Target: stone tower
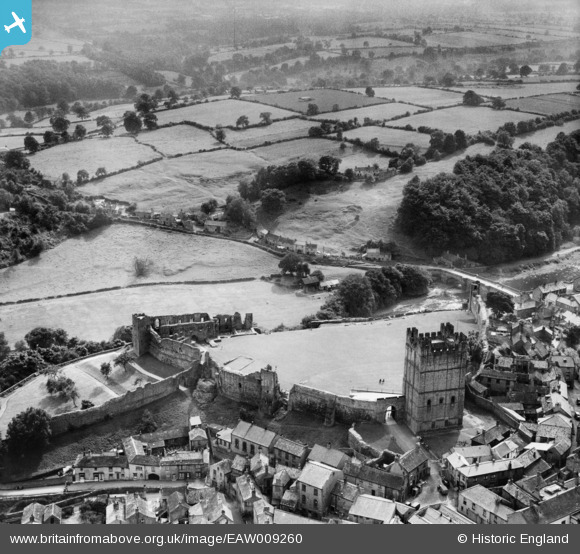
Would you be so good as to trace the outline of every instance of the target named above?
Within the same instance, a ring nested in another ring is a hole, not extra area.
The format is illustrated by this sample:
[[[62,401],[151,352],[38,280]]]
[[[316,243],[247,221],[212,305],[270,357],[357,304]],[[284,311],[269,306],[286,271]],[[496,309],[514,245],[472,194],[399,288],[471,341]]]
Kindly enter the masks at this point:
[[[403,387],[405,399],[405,413],[406,423],[413,433],[421,435],[440,430],[456,429],[462,427],[465,391],[465,380],[468,364],[468,350],[467,337],[462,333],[455,333],[453,324],[442,324],[439,333],[418,333],[417,328],[407,329]]]
[[[138,357],[146,354],[149,350],[149,338],[150,318],[144,314],[133,314],[132,319],[132,339],[134,352]]]

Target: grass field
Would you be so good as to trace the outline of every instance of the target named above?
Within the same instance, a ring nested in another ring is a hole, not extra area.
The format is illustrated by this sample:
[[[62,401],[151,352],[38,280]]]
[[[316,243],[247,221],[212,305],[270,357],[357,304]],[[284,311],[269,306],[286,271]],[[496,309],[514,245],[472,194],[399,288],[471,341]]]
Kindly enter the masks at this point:
[[[18,136],[0,136],[0,147],[4,147],[10,149],[23,149],[24,145],[24,141],[25,135],[20,135]],[[40,143],[42,143],[42,135],[35,135],[36,140]],[[14,132],[18,131],[15,128]]]
[[[504,110],[500,111],[485,107],[467,107],[461,106],[437,110],[432,112],[420,114],[398,120],[397,125],[403,126],[410,123],[415,129],[421,126],[426,126],[446,132],[454,132],[460,128],[470,135],[480,131],[495,131],[499,127],[509,121],[516,123],[522,120],[529,120],[534,118],[533,114]]]
[[[528,40],[525,38],[513,37],[476,32],[465,31],[467,32],[435,33],[424,36],[428,46],[440,46],[446,48],[460,48],[467,47],[471,48],[483,46],[488,46],[511,45],[520,44]]]
[[[296,46],[292,43],[280,43],[278,44],[271,45],[249,48],[240,48],[236,50],[230,49],[212,53],[208,59],[208,63],[216,62],[220,62],[231,59],[235,53],[245,57],[262,57],[266,54],[274,51],[283,47],[294,48]]]
[[[460,153],[436,162],[432,162],[414,169],[411,175],[397,175],[384,182],[370,185],[360,182],[330,186],[325,188],[321,186],[312,187],[312,194],[302,196],[300,205],[289,204],[285,212],[276,218],[269,229],[273,232],[301,240],[309,240],[340,251],[348,251],[354,247],[359,247],[370,239],[395,240],[400,244],[404,244],[404,238],[397,234],[394,227],[396,212],[401,200],[404,186],[414,176],[424,179],[434,176],[441,172],[450,172],[458,160],[468,155],[489,154],[493,148],[481,144],[477,144]],[[355,154],[344,159],[340,169],[353,165],[366,165],[376,163],[388,165],[389,158],[377,156],[367,158],[365,162],[353,163],[357,158]]]
[[[137,136],[137,142],[152,146],[156,149],[163,155],[170,156],[223,147],[210,133],[189,125],[179,125],[171,127],[151,131],[144,131]]]
[[[104,166],[108,172],[135,166],[139,161],[145,162],[160,156],[149,147],[138,143],[133,138],[125,137],[115,137],[107,139],[101,138],[87,139],[77,142],[72,142],[47,149],[30,156],[31,166],[40,171],[47,177],[55,179],[67,172],[73,180],[76,179],[77,172],[82,169],[87,170],[90,176],[94,176],[97,169]]]
[[[164,125],[168,123],[178,123],[184,121],[191,121],[211,127],[215,127],[219,124],[225,126],[230,125],[234,126],[238,118],[245,114],[249,119],[250,124],[255,124],[261,122],[260,113],[266,111],[270,111],[272,120],[280,119],[295,115],[293,112],[274,108],[266,110],[262,105],[237,100],[229,99],[221,101],[203,103],[181,108],[156,112],[159,125]]]
[[[122,286],[139,283],[205,280],[217,281],[238,278],[258,277],[272,273],[277,268],[278,258],[259,249],[239,243],[136,226],[120,224],[111,226],[70,239],[32,259],[12,267],[0,270],[0,301],[4,302],[27,298],[43,298],[47,296],[94,290],[105,287]],[[147,258],[153,262],[148,276],[137,278],[134,274],[133,262],[135,257]]]
[[[72,400],[65,400],[58,397],[49,395],[46,389],[47,376],[41,375],[30,381],[10,395],[0,399],[0,432],[4,435],[8,424],[14,416],[32,406],[42,408],[51,415],[72,411],[80,408],[81,400],[90,400],[95,405],[99,405],[130,390],[134,390],[138,386],[155,380],[130,368],[126,370],[114,367],[108,382],[100,372],[101,363],[110,362],[117,356],[119,352],[113,352],[100,355],[69,364],[61,369],[60,373],[74,381],[79,395],[76,408]]]
[[[439,331],[440,323],[451,322],[464,333],[476,329],[476,324],[465,311],[448,312],[412,315],[388,321],[360,324],[324,326],[318,329],[240,337],[222,341],[218,348],[210,352],[210,356],[221,363],[226,363],[240,356],[256,359],[256,367],[268,364],[276,367],[282,389],[289,391],[293,384],[297,383],[339,394],[348,395],[352,388],[358,388],[401,393],[403,374],[406,328],[417,327],[420,332]],[[385,378],[385,384],[379,386],[378,381]]]
[[[374,138],[378,139],[381,146],[390,148],[392,150],[401,150],[407,143],[412,143],[425,151],[429,146],[430,140],[430,136],[426,134],[382,127],[374,126],[364,126],[344,132],[343,138],[354,139],[359,138],[365,142]]]
[[[514,141],[513,148],[517,148],[522,144],[529,142],[537,145],[543,148],[545,148],[549,143],[554,141],[557,135],[561,132],[568,134],[580,129],[580,120],[576,120],[574,121],[567,122],[560,126],[556,126],[537,131],[531,134],[527,134],[514,137]]]
[[[298,326],[304,316],[317,311],[323,302],[322,295],[310,296],[298,296],[294,292],[260,280],[236,283],[220,283],[208,285],[160,285],[118,290],[59,299],[11,305],[0,307],[0,331],[4,332],[9,343],[13,344],[33,328],[39,326],[64,329],[71,335],[93,340],[108,340],[120,325],[130,325],[132,313],[147,313],[153,315],[205,312],[213,315],[221,313],[232,314],[236,311],[242,313],[251,312],[254,316],[254,323],[270,330],[282,323],[288,326]],[[276,269],[276,262],[271,269]],[[236,275],[243,273],[235,271]]]
[[[462,87],[453,87],[454,90],[463,94],[468,90],[473,90],[478,94],[483,96],[494,97],[499,96],[505,99],[516,98],[564,92],[572,92],[576,90],[577,83],[567,82],[561,82],[555,83],[551,82],[527,84],[499,85],[491,85],[487,83],[473,83],[465,82]]]
[[[310,121],[299,119],[293,119],[282,121],[263,127],[256,127],[238,131],[226,131],[226,142],[234,147],[249,148],[255,147],[263,144],[267,141],[273,142],[292,138],[305,137],[308,135],[308,131],[314,124]]]
[[[308,108],[308,104],[312,103],[318,106],[319,112],[323,113],[332,111],[335,104],[342,110],[384,103],[384,99],[369,97],[363,94],[356,94],[351,92],[345,91],[326,89],[320,89],[316,90],[307,90],[291,92],[275,93],[270,93],[246,96],[245,98],[267,105],[285,109],[297,111],[306,114]],[[301,102],[300,98],[310,98]]]
[[[214,152],[195,154],[161,161],[147,166],[91,183],[79,188],[80,193],[86,195],[102,195],[113,200],[121,200],[137,203],[140,209],[153,209],[159,211],[178,211],[183,208],[196,207],[203,201],[213,198],[224,201],[228,195],[236,192],[239,180],[243,177],[251,175],[264,165],[264,161],[252,153],[222,149]]]
[[[580,96],[572,94],[553,94],[544,96],[523,98],[515,100],[508,100],[506,103],[507,107],[523,111],[545,115],[553,115],[564,112],[570,111],[573,109],[580,109]]]
[[[386,98],[391,100],[408,102],[422,106],[434,108],[457,105],[462,103],[462,95],[456,93],[433,88],[413,87],[373,87],[376,97]],[[364,88],[349,89],[355,92],[364,92]]]
[[[340,142],[326,139],[305,138],[287,142],[256,148],[252,152],[267,164],[282,164],[306,158],[317,162],[322,155],[329,155],[341,158],[340,170],[377,163],[382,167],[388,167],[389,158],[359,150],[355,150],[349,143],[344,151],[340,150]]]
[[[368,36],[367,37],[361,36],[354,38],[337,38],[332,40],[331,43],[330,48],[335,49],[339,49],[343,46],[348,49],[359,49],[381,47],[394,46],[405,47],[412,46],[410,43],[394,40],[387,38]]]
[[[365,117],[375,120],[383,121],[384,120],[389,120],[395,117],[401,116],[407,113],[413,114],[420,110],[420,108],[406,104],[398,103],[385,103],[387,104],[376,105],[368,107],[355,109],[350,109],[338,112],[330,112],[316,116],[312,119],[324,120],[325,119],[347,122],[356,118],[362,123]]]

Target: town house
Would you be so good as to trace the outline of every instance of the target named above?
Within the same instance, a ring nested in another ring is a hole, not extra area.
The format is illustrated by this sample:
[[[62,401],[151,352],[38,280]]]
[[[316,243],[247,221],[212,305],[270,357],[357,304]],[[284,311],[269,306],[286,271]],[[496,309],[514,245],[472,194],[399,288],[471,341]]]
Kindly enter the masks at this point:
[[[265,454],[269,454],[272,446],[276,437],[276,433],[267,430],[252,424],[241,420],[232,432],[232,452],[245,456],[248,455],[252,457],[257,453],[260,447]]]
[[[97,455],[87,454],[89,455],[82,454],[77,457],[73,465],[73,478],[75,482],[121,480],[130,478],[128,460],[126,456],[115,453],[102,453]]]
[[[312,517],[320,518],[325,514],[330,503],[332,491],[337,481],[343,480],[343,472],[335,468],[316,462],[307,462],[302,471],[296,483],[296,488],[298,495],[298,509]]]
[[[275,465],[280,464],[293,468],[302,468],[305,462],[308,451],[307,447],[302,444],[280,436],[276,440],[273,446],[272,457]]]

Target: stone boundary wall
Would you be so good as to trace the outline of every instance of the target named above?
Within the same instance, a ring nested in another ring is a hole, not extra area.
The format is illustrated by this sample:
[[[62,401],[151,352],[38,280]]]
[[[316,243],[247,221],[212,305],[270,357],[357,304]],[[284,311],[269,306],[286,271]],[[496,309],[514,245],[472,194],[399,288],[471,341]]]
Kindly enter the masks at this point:
[[[350,428],[348,432],[348,444],[354,451],[363,455],[367,457],[376,458],[381,455],[381,451],[377,450],[366,443],[362,437],[354,428]]]
[[[466,397],[470,399],[475,404],[488,412],[493,414],[501,422],[514,429],[518,429],[521,422],[510,414],[500,406],[492,400],[484,398],[476,394],[466,384]]]
[[[380,398],[376,400],[360,400],[323,391],[302,385],[295,384],[290,391],[288,403],[289,410],[313,413],[325,418],[328,410],[333,410],[337,420],[348,424],[361,421],[372,421],[384,424],[387,410],[391,406],[395,409],[395,420],[404,421],[405,405],[405,399],[403,395],[389,398]]]
[[[140,408],[148,404],[170,395],[178,390],[180,385],[191,385],[193,373],[190,369],[156,383],[148,383],[132,391],[128,391],[125,395],[111,399],[101,405],[84,410],[78,410],[56,415],[51,418],[51,428],[53,435],[59,435],[100,422],[110,417]]]

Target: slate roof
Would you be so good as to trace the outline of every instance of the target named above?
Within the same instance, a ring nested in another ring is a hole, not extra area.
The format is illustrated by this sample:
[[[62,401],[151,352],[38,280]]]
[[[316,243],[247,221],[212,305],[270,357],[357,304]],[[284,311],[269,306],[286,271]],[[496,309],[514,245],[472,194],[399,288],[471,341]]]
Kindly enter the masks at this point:
[[[210,494],[200,501],[200,505],[203,515],[208,521],[212,523],[219,519],[224,514],[229,520],[233,522],[233,517],[232,512],[227,503],[225,497],[222,493],[214,491],[214,494]]]
[[[284,492],[280,505],[285,507],[291,510],[295,509],[298,503],[298,494],[295,490],[289,489]]]
[[[343,471],[345,476],[376,484],[392,490],[402,490],[404,487],[404,480],[402,476],[393,474],[387,471],[383,470],[359,463],[349,462],[344,466]]]
[[[357,485],[347,482],[344,480],[339,480],[335,485],[332,491],[332,495],[343,499],[349,502],[353,502],[361,492]]]
[[[336,472],[340,470],[314,462],[307,462],[302,471],[298,480],[300,482],[318,489],[322,489],[330,479],[334,476]]]
[[[276,437],[276,433],[273,432],[244,421],[240,421],[232,432],[232,436],[252,443],[267,449],[270,448]]]
[[[246,458],[240,455],[236,455],[231,465],[231,469],[242,473],[244,472],[246,468],[247,460]]]
[[[429,460],[429,458],[425,450],[422,447],[418,446],[417,447],[407,452],[400,457],[398,461],[401,466],[406,472],[410,473],[416,469]]]
[[[30,503],[23,509],[23,513],[21,519],[21,524],[29,524],[33,523],[38,524],[42,524],[45,510],[45,506],[39,503]]]
[[[390,523],[394,516],[395,516],[396,508],[395,502],[387,499],[365,494],[362,494],[357,497],[349,511],[349,516],[361,517],[379,521],[386,524]]]
[[[200,428],[194,428],[189,431],[189,439],[190,441],[197,440],[208,440],[207,434],[205,430]]]
[[[184,494],[179,491],[174,491],[167,499],[167,507],[169,512],[171,513],[181,506],[181,507],[185,507],[189,508],[189,505],[186,503]]]
[[[514,510],[500,502],[501,497],[500,497],[491,491],[480,485],[476,485],[461,492],[460,495],[491,513],[495,514],[500,518],[506,520],[508,516],[512,514]]]
[[[161,458],[161,466],[169,466],[173,465],[180,464],[196,463],[203,462],[203,452],[184,451],[180,451],[168,456]]]
[[[248,475],[240,475],[236,480],[236,484],[240,492],[241,497],[243,502],[250,500],[254,496],[260,499],[261,495],[252,480]]]
[[[302,457],[306,451],[307,447],[299,442],[293,441],[285,437],[279,436],[274,444],[274,448],[290,454],[297,457]]]
[[[122,455],[94,455],[86,456],[80,455],[75,462],[74,467],[83,468],[90,468],[115,467],[128,468],[128,460],[126,456]]]
[[[276,524],[292,525],[301,524],[323,524],[322,521],[304,517],[299,515],[284,511],[284,510],[275,509],[273,523]]]
[[[560,519],[580,512],[580,488],[572,488],[562,493],[516,513],[514,517],[510,522],[517,523],[536,524],[549,524]]]
[[[510,480],[503,488],[506,494],[513,498],[525,506],[529,506],[536,500],[533,496],[521,488],[515,483]]]
[[[523,468],[522,464],[516,459],[511,460],[507,459],[505,460],[497,460],[475,464],[458,468],[458,471],[467,478],[507,471],[511,468],[514,469]]]
[[[349,457],[341,451],[316,444],[313,448],[308,456],[307,460],[323,463],[334,468],[342,469]]]
[[[173,440],[186,437],[188,436],[189,429],[186,425],[165,430],[142,434],[137,436],[138,440],[148,444],[153,443],[158,443],[164,442],[168,440]]]
[[[52,516],[56,517],[60,519],[62,518],[62,510],[56,503],[52,503],[48,505],[47,505],[44,511],[44,520],[48,519]]]

